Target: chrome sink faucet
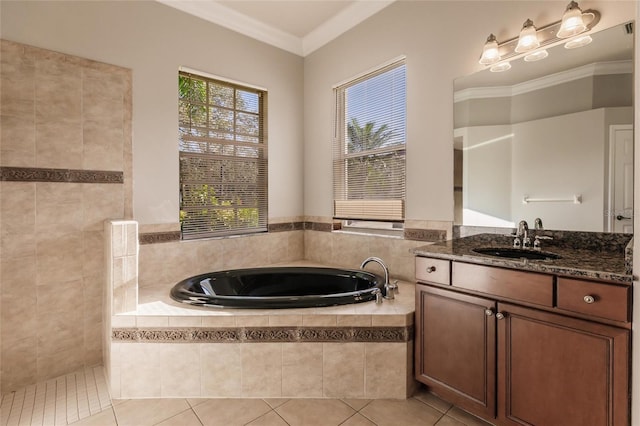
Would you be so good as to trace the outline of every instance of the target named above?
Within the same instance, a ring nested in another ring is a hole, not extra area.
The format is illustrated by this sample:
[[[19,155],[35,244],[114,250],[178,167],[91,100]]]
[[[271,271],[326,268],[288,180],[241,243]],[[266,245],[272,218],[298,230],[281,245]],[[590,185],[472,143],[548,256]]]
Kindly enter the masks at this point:
[[[528,234],[529,232],[529,228],[527,223],[524,219],[519,222],[513,245],[514,248],[528,248],[531,246],[531,242],[530,238]]]
[[[384,286],[385,292],[384,299],[394,299],[394,294],[398,287],[396,283],[389,283],[389,269],[381,259],[377,257],[369,257],[362,262],[360,269],[364,269],[367,264],[371,262],[377,263],[383,268],[384,272]]]
[[[544,230],[541,218],[537,217],[534,222],[535,224],[534,226],[535,230]]]

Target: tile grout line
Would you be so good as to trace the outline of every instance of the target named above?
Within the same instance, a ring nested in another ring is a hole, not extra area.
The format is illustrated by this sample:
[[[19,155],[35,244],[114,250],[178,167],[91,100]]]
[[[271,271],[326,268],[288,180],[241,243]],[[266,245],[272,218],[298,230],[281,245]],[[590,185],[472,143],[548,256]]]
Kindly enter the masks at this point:
[[[16,395],[12,392],[4,395],[0,404],[0,426],[6,426],[8,422],[9,416],[13,402],[14,396]],[[9,401],[10,398],[10,403]]]
[[[67,424],[80,419],[78,417],[77,396],[77,385],[76,381],[75,374],[68,374],[66,377],[66,393],[65,397],[66,403],[66,420]]]
[[[29,385],[25,391],[25,398],[23,402],[20,419],[18,424],[21,426],[24,425],[29,426],[31,422],[33,411],[35,399],[35,385]]]
[[[55,380],[49,380],[45,382],[46,384],[45,406],[43,412],[43,424],[53,424],[55,421]]]
[[[93,367],[93,373],[96,383],[101,410],[101,411],[107,408],[112,406],[111,397],[108,390],[104,373],[104,368],[101,366]]]
[[[54,417],[56,426],[61,425],[66,425],[66,397],[65,393],[66,385],[66,380],[64,384],[65,376],[60,376],[55,381],[55,415]]]
[[[34,408],[31,421],[31,426],[43,426],[46,395],[46,382],[41,382],[37,384],[36,391],[36,396]]]
[[[86,381],[84,379],[84,374],[77,372],[75,374],[78,387],[77,398],[78,414],[78,418],[83,419],[90,416],[90,412],[89,407],[87,395]]]
[[[22,409],[24,402],[24,396],[25,390],[24,388],[16,392],[17,400],[14,396],[11,412],[9,416],[8,423],[9,426],[18,425],[20,418]],[[19,404],[19,408],[17,407]]]
[[[89,403],[89,410],[91,415],[96,414],[100,411],[100,407],[96,385],[93,375],[92,371],[88,369],[83,370],[85,378],[87,382],[87,395]]]

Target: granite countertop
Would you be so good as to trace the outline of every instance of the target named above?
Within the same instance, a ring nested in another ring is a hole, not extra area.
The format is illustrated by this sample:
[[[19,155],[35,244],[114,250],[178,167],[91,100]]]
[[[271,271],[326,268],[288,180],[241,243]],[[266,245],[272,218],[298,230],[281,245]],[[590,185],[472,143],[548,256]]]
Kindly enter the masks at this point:
[[[542,251],[557,254],[560,258],[553,260],[540,260],[510,259],[476,253],[473,249],[482,247],[509,248],[513,241],[513,237],[497,234],[480,234],[418,247],[411,250],[415,255],[451,260],[522,270],[549,273],[567,276],[611,281],[628,285],[632,283],[632,270],[631,266],[632,244],[631,235],[612,244],[610,240],[605,244],[583,244],[586,248],[577,248],[575,242],[561,241],[563,235],[559,238],[554,238],[553,243],[543,241]]]

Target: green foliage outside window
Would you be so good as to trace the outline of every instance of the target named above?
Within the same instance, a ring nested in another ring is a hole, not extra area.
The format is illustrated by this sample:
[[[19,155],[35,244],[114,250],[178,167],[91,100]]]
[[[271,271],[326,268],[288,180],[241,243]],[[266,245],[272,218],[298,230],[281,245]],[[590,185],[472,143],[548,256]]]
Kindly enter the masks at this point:
[[[261,190],[265,186],[266,162],[263,153],[264,148],[261,142],[260,113],[260,93],[181,74],[178,79],[179,95],[179,137],[181,194],[180,205],[180,221],[184,235],[187,230],[196,234],[226,234],[256,228],[266,221],[266,199]]]

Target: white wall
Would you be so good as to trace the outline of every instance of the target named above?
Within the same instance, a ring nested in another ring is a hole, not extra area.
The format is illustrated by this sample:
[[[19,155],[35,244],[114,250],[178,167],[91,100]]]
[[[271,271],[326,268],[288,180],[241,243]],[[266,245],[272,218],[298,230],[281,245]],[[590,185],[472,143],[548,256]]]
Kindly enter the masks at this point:
[[[463,144],[463,224],[472,226],[513,227],[511,212],[512,160],[513,131],[510,125],[498,125],[496,126],[478,126],[459,129],[465,133]]]
[[[305,58],[305,103],[305,181],[304,192],[305,214],[316,216],[331,216],[332,185],[331,154],[332,86],[400,55],[406,55],[407,71],[407,190],[406,213],[408,219],[453,221],[453,152],[452,148],[453,108],[453,79],[482,69],[477,61],[487,35],[493,32],[500,41],[516,36],[527,17],[541,25],[559,20],[566,6],[567,1],[494,1],[447,1],[398,1],[322,48]],[[585,1],[579,3],[583,9],[594,8],[602,12],[602,18],[595,30],[604,29],[634,18],[636,3],[632,1]]]
[[[513,147],[512,213],[515,220],[525,219],[531,224],[537,216],[542,218],[545,228],[552,229],[574,230],[603,232],[605,173],[605,156],[607,144],[604,136],[605,118],[605,109],[597,109],[538,120],[530,121],[513,125],[514,140]],[[574,195],[582,195],[583,202],[579,204],[564,202],[535,202],[523,204],[522,199],[525,194],[532,198],[553,199],[572,199]]]
[[[0,3],[2,10],[1,37],[6,39],[125,67],[133,69],[133,134],[134,218],[143,224],[178,223],[177,68],[184,66],[267,89],[269,93],[268,127],[269,135],[269,217],[289,217],[302,215],[302,139],[303,135],[302,94],[303,63],[302,58],[152,1],[124,1],[106,2],[84,1],[59,2],[39,1],[4,1]]]

